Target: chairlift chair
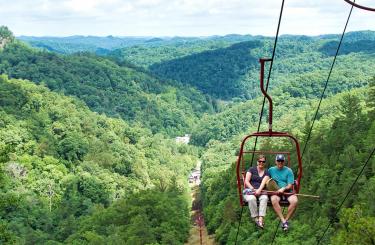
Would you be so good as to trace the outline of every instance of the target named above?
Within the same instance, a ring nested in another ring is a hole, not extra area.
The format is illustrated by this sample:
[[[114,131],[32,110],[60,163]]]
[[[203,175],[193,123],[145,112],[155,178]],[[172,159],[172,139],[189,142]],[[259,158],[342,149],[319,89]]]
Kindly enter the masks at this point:
[[[267,93],[264,88],[264,69],[265,63],[271,61],[271,59],[265,59],[261,58],[260,61],[261,66],[260,77],[260,84],[261,90],[264,95],[269,101],[269,130],[262,132],[256,132],[246,136],[242,141],[240,149],[238,156],[236,169],[237,177],[237,184],[239,197],[239,201],[241,206],[245,206],[247,204],[243,197],[244,184],[244,180],[246,172],[246,158],[251,155],[256,154],[283,154],[287,155],[288,164],[291,168],[291,159],[290,157],[291,153],[286,151],[279,151],[263,150],[261,151],[245,149],[246,143],[251,139],[262,137],[284,138],[289,139],[294,145],[296,155],[298,164],[297,174],[294,185],[292,193],[285,193],[285,195],[291,195],[299,193],[301,180],[302,176],[302,161],[299,142],[295,137],[286,132],[278,132],[272,130],[272,99]],[[286,206],[289,204],[287,200],[280,201],[280,206]],[[267,195],[274,195],[274,193],[270,193]]]

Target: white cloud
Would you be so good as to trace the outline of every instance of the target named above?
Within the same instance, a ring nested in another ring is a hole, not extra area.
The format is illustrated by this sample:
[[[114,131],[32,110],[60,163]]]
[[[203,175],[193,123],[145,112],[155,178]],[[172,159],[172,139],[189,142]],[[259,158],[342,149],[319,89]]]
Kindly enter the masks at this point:
[[[2,19],[2,24],[8,25],[17,35],[57,35],[61,36],[78,34],[89,35],[154,35],[159,36],[172,35],[197,36],[218,34],[222,35],[232,33],[274,35],[276,28],[281,4],[281,0],[32,0],[0,0],[0,15]],[[351,6],[341,0],[285,0],[285,7],[281,27],[281,33],[304,34],[341,33]],[[375,30],[375,14],[355,9],[348,28],[352,30],[367,29]],[[375,5],[374,0],[356,0],[357,3],[369,6]]]
[[[99,0],[71,0],[63,2],[63,6],[65,6],[73,11],[78,12],[85,12],[83,13],[95,11],[95,8],[102,3],[105,3],[105,1]]]

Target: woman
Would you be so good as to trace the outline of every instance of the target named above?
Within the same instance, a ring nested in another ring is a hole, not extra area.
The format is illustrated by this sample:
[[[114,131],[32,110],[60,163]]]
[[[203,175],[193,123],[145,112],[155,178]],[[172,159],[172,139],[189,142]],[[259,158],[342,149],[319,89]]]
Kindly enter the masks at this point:
[[[244,197],[248,204],[251,215],[256,224],[260,228],[264,228],[264,218],[266,213],[268,198],[267,194],[261,194],[262,191],[266,183],[270,178],[268,171],[265,167],[266,159],[264,155],[259,155],[257,161],[257,166],[249,168],[246,174],[245,180],[245,184]],[[259,212],[257,205],[257,198],[259,198]]]

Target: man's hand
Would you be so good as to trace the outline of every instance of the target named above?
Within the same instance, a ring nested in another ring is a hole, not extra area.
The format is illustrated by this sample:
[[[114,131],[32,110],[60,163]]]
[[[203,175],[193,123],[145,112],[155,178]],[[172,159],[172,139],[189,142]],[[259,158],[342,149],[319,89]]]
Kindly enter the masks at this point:
[[[259,189],[258,188],[255,192],[255,196],[259,196],[261,194],[261,190]]]
[[[281,194],[284,193],[285,189],[284,186],[282,189],[281,187],[278,191],[277,189],[277,193]]]

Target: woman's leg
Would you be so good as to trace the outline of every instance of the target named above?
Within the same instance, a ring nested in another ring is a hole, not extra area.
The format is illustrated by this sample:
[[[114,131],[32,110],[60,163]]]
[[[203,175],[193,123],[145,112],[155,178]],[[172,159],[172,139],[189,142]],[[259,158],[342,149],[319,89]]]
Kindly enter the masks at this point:
[[[264,218],[266,214],[267,207],[268,197],[267,195],[261,195],[259,198],[259,222],[263,224],[264,222]]]
[[[245,199],[248,203],[249,208],[251,216],[255,221],[258,216],[257,201],[257,200],[255,196],[256,195],[245,195],[244,197]]]

